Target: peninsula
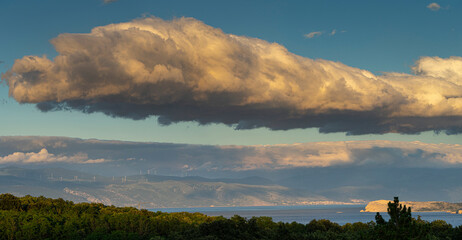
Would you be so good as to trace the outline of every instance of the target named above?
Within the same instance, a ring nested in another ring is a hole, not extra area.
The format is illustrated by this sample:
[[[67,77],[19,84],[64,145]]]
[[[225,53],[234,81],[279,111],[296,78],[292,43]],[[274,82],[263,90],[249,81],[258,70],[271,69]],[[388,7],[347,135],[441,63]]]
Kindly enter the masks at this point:
[[[413,212],[447,212],[455,214],[462,214],[462,203],[452,203],[440,201],[428,201],[424,202],[412,201],[404,201],[400,203],[404,205],[411,208]],[[387,212],[388,204],[391,200],[375,200],[377,201],[372,201],[368,203],[364,210],[361,210],[361,212]]]

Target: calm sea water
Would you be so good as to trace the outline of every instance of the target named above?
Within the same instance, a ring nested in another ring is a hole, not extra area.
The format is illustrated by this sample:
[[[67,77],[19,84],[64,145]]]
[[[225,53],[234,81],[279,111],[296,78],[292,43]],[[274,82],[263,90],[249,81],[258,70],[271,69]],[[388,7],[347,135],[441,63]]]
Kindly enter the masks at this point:
[[[255,216],[265,216],[272,217],[274,222],[296,222],[305,224],[314,219],[327,219],[338,224],[343,225],[347,223],[362,222],[366,223],[371,221],[375,221],[375,213],[364,213],[359,211],[364,209],[365,205],[317,205],[315,206],[268,206],[246,207],[212,207],[190,208],[170,208],[148,209],[151,211],[174,212],[199,212],[211,216],[223,216],[227,218],[237,215],[248,218]],[[416,218],[419,214],[425,221],[443,220],[454,226],[458,226],[462,225],[462,215],[439,212],[415,212],[411,214]],[[381,213],[383,217],[387,220],[389,214],[385,213]]]

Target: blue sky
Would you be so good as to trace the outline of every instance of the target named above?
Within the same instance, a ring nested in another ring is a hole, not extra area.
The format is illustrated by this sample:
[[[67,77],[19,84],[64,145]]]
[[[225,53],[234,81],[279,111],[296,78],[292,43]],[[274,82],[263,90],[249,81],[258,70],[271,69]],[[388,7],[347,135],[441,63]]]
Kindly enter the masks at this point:
[[[437,1],[441,7],[437,12],[426,7],[433,2],[417,1],[276,1],[137,1],[120,0],[106,5],[100,0],[75,1],[21,1],[3,0],[0,4],[0,25],[3,33],[0,39],[0,72],[5,72],[13,66],[14,61],[28,55],[55,57],[57,53],[50,41],[62,33],[89,33],[92,28],[113,23],[127,22],[145,16],[154,16],[167,20],[183,17],[192,17],[230,34],[247,36],[281,44],[291,52],[307,58],[331,60],[379,74],[383,72],[399,72],[410,73],[410,68],[420,57],[433,56],[444,58],[459,56],[462,51],[462,28],[460,24],[462,5],[461,1]],[[266,144],[323,141],[366,140],[384,139],[388,140],[419,141],[435,143],[460,143],[460,135],[435,134],[431,131],[416,135],[396,134],[348,136],[343,133],[319,134],[316,129],[273,131],[263,128],[238,131],[222,124],[199,126],[195,122],[173,124],[169,126],[160,126],[153,117],[143,120],[134,120],[108,117],[100,113],[85,114],[77,111],[40,112],[32,104],[19,104],[12,98],[8,98],[8,87],[4,83],[0,87],[0,114],[3,120],[0,135],[39,135],[140,141],[173,142],[207,144]],[[304,36],[313,32],[323,32],[319,36],[308,38]]]

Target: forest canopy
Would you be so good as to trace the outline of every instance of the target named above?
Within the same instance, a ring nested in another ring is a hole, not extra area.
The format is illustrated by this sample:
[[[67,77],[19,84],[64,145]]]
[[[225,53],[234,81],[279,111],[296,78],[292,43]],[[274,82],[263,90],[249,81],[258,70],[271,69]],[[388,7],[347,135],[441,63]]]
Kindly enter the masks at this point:
[[[180,212],[176,213],[152,212],[144,209],[140,210],[132,207],[116,207],[93,203],[75,203],[66,200],[31,196],[19,197],[9,194],[0,194],[0,239],[151,239],[288,239],[462,239],[462,228],[452,226],[441,220],[430,222],[425,221],[419,218],[412,218],[410,209],[399,205],[399,199],[389,203],[390,220],[386,221],[378,213],[375,220],[368,223],[348,223],[343,226],[325,219],[313,220],[309,224],[276,222],[269,217],[253,217],[249,219],[236,215],[228,219],[221,216],[217,217],[212,217],[199,213]]]

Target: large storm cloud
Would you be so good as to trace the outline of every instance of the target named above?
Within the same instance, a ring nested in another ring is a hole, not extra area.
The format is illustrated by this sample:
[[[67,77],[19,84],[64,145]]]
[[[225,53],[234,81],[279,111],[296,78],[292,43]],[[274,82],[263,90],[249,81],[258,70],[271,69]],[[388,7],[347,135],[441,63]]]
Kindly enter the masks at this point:
[[[142,119],[157,115],[159,123],[164,124],[185,121],[195,121],[201,124],[222,123],[241,129],[264,127],[275,130],[317,127],[322,132],[347,132],[351,134],[384,133],[392,132],[411,133],[432,130],[454,134],[462,132],[462,57],[452,57],[444,59],[436,57],[423,57],[414,64],[413,74],[393,73],[375,75],[368,71],[348,66],[338,62],[305,58],[289,52],[281,45],[258,39],[229,34],[191,18],[183,18],[166,21],[156,18],[144,18],[125,23],[97,27],[87,34],[62,34],[51,41],[59,54],[52,61],[44,56],[26,56],[16,61],[12,68],[1,76],[9,87],[9,94],[21,103],[35,103],[41,111],[72,109],[86,113],[101,112],[114,117]]]

